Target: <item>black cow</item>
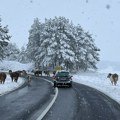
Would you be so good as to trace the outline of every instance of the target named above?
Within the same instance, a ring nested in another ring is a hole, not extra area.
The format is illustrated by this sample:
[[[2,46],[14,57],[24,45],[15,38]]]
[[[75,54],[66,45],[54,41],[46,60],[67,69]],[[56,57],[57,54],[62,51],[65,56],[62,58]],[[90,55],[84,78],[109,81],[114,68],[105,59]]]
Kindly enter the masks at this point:
[[[44,74],[48,76],[50,76],[50,74],[48,70],[43,72],[45,73]]]
[[[42,77],[42,71],[38,70],[34,72],[34,75],[37,76],[41,75]]]

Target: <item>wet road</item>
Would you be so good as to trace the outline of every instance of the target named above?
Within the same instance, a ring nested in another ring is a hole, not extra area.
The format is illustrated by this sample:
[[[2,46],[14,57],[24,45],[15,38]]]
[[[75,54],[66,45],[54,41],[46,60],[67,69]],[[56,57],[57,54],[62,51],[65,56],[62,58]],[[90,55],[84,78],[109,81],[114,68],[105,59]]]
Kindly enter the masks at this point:
[[[120,105],[113,100],[108,97],[102,93],[92,88],[88,87],[84,85],[73,83],[73,88],[59,88],[59,92],[58,97],[55,103],[48,113],[47,114],[43,119],[44,120],[120,120]]]
[[[47,102],[49,98],[52,93],[52,88],[51,84],[45,81],[40,79],[41,78],[34,78],[31,83],[31,86],[27,86],[22,88],[23,89],[18,89],[18,90],[13,92],[9,94],[3,95],[5,96],[0,96],[0,120],[28,120],[31,115],[32,114],[37,111],[37,109],[41,108],[43,104]]]
[[[43,119],[44,120],[120,120],[120,105],[110,98],[102,93],[94,89],[87,86],[75,83],[73,83],[73,87],[71,88],[66,88],[62,87],[57,89],[59,89],[58,96],[55,102],[50,110]],[[54,94],[52,85],[51,84],[39,78],[34,78],[30,86],[23,87],[23,88],[6,95],[0,97],[0,120],[35,120],[36,116],[37,109],[41,108],[45,103],[49,100],[50,96]],[[49,79],[46,77],[45,77],[45,78]],[[51,80],[50,77],[49,80]]]

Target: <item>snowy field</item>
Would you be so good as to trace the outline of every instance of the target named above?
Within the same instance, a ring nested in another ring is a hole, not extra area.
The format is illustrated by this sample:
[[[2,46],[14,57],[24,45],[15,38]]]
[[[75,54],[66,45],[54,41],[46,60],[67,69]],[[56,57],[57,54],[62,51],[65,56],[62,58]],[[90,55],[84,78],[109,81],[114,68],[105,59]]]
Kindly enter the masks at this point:
[[[108,73],[116,73],[120,75],[120,63],[109,62],[107,61],[105,62],[101,62],[98,64],[98,68],[100,68],[96,71],[80,72],[79,72],[73,75],[73,81],[77,82],[78,83],[84,84],[97,89],[100,91],[101,91],[109,96],[115,100],[119,103],[120,103],[120,79],[118,82],[116,86],[112,85],[110,81],[107,77]],[[13,71],[16,70],[28,70],[32,69],[32,64],[21,64],[17,62],[7,61],[3,61],[5,62],[0,63],[0,69],[7,71],[7,70],[12,69]],[[13,82],[12,83],[10,78],[8,74],[6,81],[4,85],[2,84],[0,84],[0,94],[2,94],[13,89],[14,89],[22,84],[23,84],[23,80],[19,78],[18,83]]]
[[[120,103],[120,82],[119,80],[116,86],[112,85],[110,81],[107,77],[108,74],[107,73],[103,73],[95,72],[97,73],[90,72],[86,72],[88,73],[80,73],[73,76],[73,80],[78,83],[79,83],[90,86],[91,87],[95,88],[111,97],[111,98],[115,100],[119,103]]]
[[[120,103],[120,80],[118,80],[118,82],[116,86],[112,85],[110,81],[107,77],[108,73],[117,73],[120,77],[120,64],[119,62],[115,62],[103,61],[105,62],[100,62],[98,65],[98,70],[96,71],[90,71],[85,73],[83,72],[79,72],[73,76],[73,80],[78,83],[79,83],[90,86],[91,87],[95,88],[111,97],[111,98],[115,100],[119,103]]]
[[[2,61],[4,62],[0,62],[0,72],[3,71],[8,72],[10,70],[14,71],[19,70],[31,70],[32,68],[32,64],[22,64],[18,62],[12,61]],[[0,84],[0,96],[9,92],[10,91],[11,91],[21,86],[24,82],[25,81],[21,78],[19,78],[17,84],[16,82],[12,82],[10,77],[8,73],[6,80],[4,84]]]

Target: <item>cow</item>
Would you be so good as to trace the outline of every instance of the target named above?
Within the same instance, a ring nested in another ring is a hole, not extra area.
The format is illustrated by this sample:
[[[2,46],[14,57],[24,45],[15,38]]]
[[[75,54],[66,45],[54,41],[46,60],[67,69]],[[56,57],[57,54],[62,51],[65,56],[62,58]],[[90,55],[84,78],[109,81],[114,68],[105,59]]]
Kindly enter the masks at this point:
[[[18,71],[12,72],[12,70],[9,70],[9,72],[12,82],[14,81],[17,82],[19,77],[20,77],[20,73]]]
[[[53,75],[57,74],[56,73],[56,71],[53,71]]]
[[[35,72],[34,70],[34,75],[37,76],[41,75],[42,77],[42,71],[38,70],[36,70]]]
[[[53,77],[51,78],[55,79],[56,71],[53,71]]]
[[[108,78],[109,78],[112,84],[112,85],[116,85],[118,80],[118,74],[114,73],[116,74],[113,74],[109,73],[107,77]]]
[[[25,77],[26,75],[27,77],[27,73],[26,70],[22,70],[21,72],[21,76]]]
[[[3,84],[4,84],[7,76],[6,73],[2,72],[0,72],[0,83]]]
[[[23,72],[24,71],[19,70],[14,72],[18,72],[20,77],[21,75],[22,77]]]
[[[48,70],[43,72],[45,73],[44,74],[48,76],[50,76],[50,74]]]
[[[27,76],[28,82],[29,83],[31,83],[31,79],[32,81],[31,77],[32,79],[31,75],[29,75]]]

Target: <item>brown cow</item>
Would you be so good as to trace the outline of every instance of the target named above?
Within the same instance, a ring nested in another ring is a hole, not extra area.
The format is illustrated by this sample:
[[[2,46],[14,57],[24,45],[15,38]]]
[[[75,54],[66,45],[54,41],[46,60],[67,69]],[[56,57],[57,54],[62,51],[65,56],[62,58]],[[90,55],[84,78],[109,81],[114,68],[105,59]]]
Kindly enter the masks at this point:
[[[116,85],[118,80],[118,74],[114,73],[116,74],[113,74],[109,73],[107,77],[108,78],[109,78],[112,84],[113,86],[113,84]]]
[[[2,72],[0,72],[0,83],[3,84],[4,84],[5,80],[7,76],[6,73]]]
[[[18,71],[12,72],[12,70],[9,70],[9,73],[13,83],[13,81],[17,82],[20,75],[20,73]]]
[[[32,79],[31,75],[29,75],[27,76],[28,80],[28,83],[31,83]]]

